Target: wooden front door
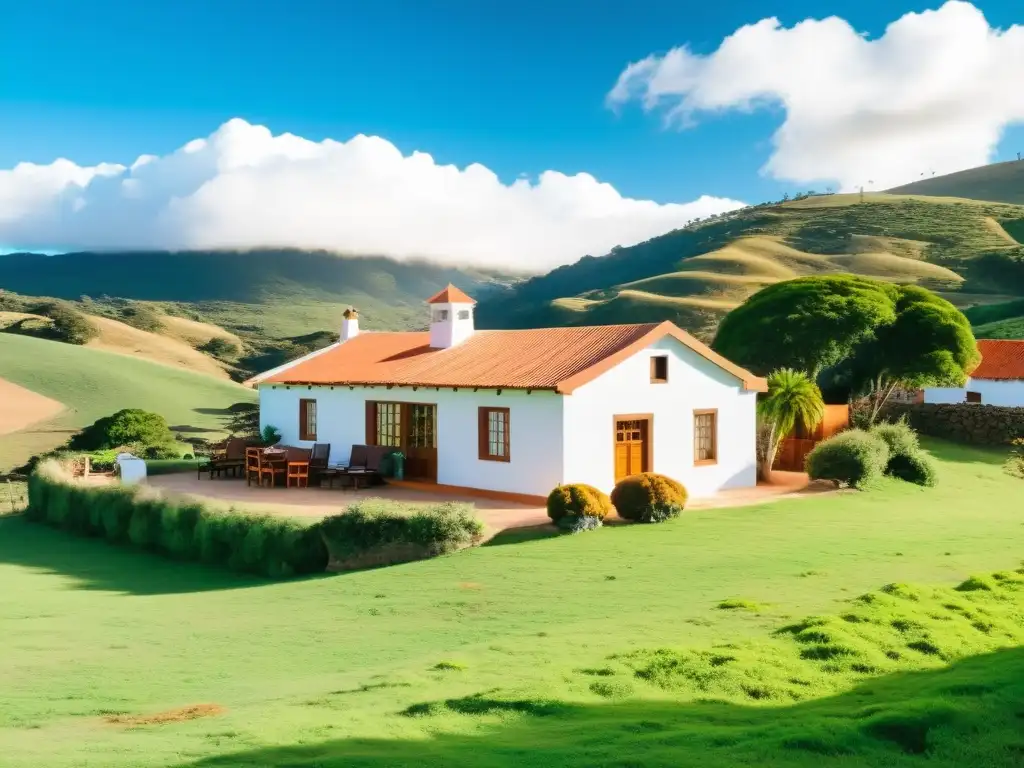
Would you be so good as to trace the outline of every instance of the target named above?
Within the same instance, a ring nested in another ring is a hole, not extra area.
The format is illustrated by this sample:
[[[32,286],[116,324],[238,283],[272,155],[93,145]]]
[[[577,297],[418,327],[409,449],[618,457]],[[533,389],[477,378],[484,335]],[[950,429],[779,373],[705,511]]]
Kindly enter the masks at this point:
[[[435,404],[367,401],[367,445],[389,446],[401,451],[405,457],[405,478],[433,482],[437,481],[437,421]]]
[[[404,436],[405,440],[403,451],[406,456],[406,474],[409,478],[437,482],[436,411],[436,404],[407,404],[407,417],[408,431]]]
[[[615,483],[628,476],[649,471],[649,458],[650,420],[646,418],[615,418],[615,442],[614,446],[615,476]]]

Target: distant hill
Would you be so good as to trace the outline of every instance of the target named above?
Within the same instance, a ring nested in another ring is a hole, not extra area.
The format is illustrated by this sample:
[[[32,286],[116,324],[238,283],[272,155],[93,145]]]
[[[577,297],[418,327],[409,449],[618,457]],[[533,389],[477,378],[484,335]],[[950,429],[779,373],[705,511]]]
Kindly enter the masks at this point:
[[[477,296],[516,280],[514,276],[495,271],[446,267],[425,262],[397,261],[381,257],[346,257],[329,253],[294,250],[256,250],[252,251],[73,253],[51,256],[27,253],[0,255],[0,288],[26,295],[69,299],[113,297],[184,305],[194,310],[198,318],[234,332],[255,332],[270,336],[293,336],[336,327],[345,305],[356,305],[367,327],[386,329],[424,322],[423,300],[452,282]]]
[[[1024,204],[1024,161],[1020,160],[991,164],[942,176],[932,177],[888,190],[890,194],[951,197],[1018,204]]]
[[[477,314],[482,327],[518,327],[671,320],[708,338],[723,315],[765,285],[802,275],[835,272],[860,274],[898,282],[912,282],[935,290],[961,307],[1004,302],[1024,296],[1024,206],[950,199],[870,194],[862,202],[859,195],[814,196],[778,204],[756,206],[709,219],[628,248],[618,248],[601,258],[592,256],[521,283],[484,301]]]
[[[163,414],[181,438],[194,437],[214,438],[221,435],[228,407],[235,403],[255,401],[255,392],[230,381],[113,352],[0,332],[0,379],[63,406],[63,410],[27,427],[19,423],[17,431],[7,433],[0,423],[0,472],[22,464],[33,455],[57,447],[81,427],[123,408],[137,407]]]
[[[968,309],[965,313],[973,325],[976,337],[994,339],[1024,339],[1024,299],[998,304],[979,306]]]

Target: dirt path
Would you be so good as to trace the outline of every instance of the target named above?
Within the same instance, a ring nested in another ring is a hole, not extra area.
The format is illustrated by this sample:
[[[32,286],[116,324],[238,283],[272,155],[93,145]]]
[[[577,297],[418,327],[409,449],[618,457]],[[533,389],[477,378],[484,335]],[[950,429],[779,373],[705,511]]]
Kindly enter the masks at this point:
[[[52,418],[65,409],[63,404],[0,378],[0,435],[16,432],[36,423]]]

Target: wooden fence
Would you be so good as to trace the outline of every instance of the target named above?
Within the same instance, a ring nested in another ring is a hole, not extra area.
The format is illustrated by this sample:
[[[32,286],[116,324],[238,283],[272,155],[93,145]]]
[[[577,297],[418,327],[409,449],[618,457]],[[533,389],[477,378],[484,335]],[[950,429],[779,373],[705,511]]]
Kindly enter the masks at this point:
[[[823,419],[816,429],[809,432],[799,427],[781,443],[773,468],[782,471],[804,472],[805,458],[815,445],[849,426],[849,405],[826,405]]]

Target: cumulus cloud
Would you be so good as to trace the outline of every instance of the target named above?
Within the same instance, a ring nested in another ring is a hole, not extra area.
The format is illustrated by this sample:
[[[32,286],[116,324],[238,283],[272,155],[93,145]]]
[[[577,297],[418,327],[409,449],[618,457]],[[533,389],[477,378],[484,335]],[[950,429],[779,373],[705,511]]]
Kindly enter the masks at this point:
[[[462,169],[437,164],[430,155],[417,151],[406,157],[386,139],[359,135],[346,142],[327,140],[317,143],[291,134],[274,135],[266,128],[234,118],[205,139],[195,139],[166,157],[143,156],[130,166],[81,167],[64,159],[45,166],[24,163],[0,173],[0,243],[23,248],[102,249],[210,249],[278,246],[323,249],[355,254],[427,258],[451,263],[543,269],[660,235],[692,219],[741,207],[741,202],[705,196],[686,204],[665,204],[622,197],[613,187],[583,173],[570,176],[549,170],[534,181],[523,179],[504,185],[490,169],[476,163]]]
[[[848,190],[873,181],[877,190],[931,176],[989,163],[1005,127],[1024,120],[1024,27],[1016,25],[1001,31],[990,26],[981,11],[967,2],[947,2],[937,10],[907,14],[890,24],[880,38],[868,39],[839,17],[804,21],[786,29],[774,17],[737,29],[711,55],[695,55],[686,45],[628,65],[607,97],[613,108],[635,99],[648,111],[663,111],[667,125],[691,125],[704,114],[782,106],[786,119],[773,137],[774,151],[764,170],[772,176],[796,182],[837,181]]]

